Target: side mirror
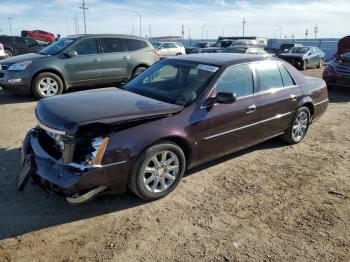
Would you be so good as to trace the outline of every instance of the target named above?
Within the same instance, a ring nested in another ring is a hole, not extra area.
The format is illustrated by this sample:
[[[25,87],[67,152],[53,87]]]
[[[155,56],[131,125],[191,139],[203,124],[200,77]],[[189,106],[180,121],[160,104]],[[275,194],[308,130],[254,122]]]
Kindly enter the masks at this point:
[[[227,104],[234,103],[237,99],[237,98],[236,94],[228,92],[221,92],[217,93],[215,101],[218,103]]]
[[[75,51],[67,51],[63,54],[67,57],[70,58],[77,56],[78,56],[78,53]]]

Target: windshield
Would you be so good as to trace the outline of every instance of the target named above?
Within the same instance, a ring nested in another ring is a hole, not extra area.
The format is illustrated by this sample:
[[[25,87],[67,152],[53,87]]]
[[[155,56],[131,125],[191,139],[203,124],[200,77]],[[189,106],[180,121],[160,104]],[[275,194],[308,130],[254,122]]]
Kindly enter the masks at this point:
[[[218,42],[213,45],[213,47],[227,47],[231,45],[232,43],[232,41],[223,40],[219,42]]]
[[[195,62],[168,59],[157,63],[126,84],[123,88],[128,91],[165,102],[184,106],[188,105],[194,101],[203,91],[207,86],[214,75],[218,71],[219,67]]]
[[[307,53],[310,49],[311,48],[303,47],[293,47],[295,48],[291,48],[289,52],[290,53],[298,53],[303,54]]]
[[[39,52],[39,54],[46,55],[55,55],[62,51],[63,50],[68,46],[76,40],[74,39],[67,38],[63,38],[59,40],[45,48]]]
[[[195,46],[199,48],[205,48],[209,46],[209,44],[207,43],[197,43]]]

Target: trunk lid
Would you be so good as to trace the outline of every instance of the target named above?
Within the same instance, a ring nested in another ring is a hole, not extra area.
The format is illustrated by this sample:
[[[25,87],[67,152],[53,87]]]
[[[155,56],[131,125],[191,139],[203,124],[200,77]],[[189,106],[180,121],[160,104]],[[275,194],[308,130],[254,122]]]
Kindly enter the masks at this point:
[[[119,124],[124,123],[176,113],[182,110],[182,106],[167,103],[116,88],[106,88],[102,89],[80,92],[43,99],[38,102],[35,113],[39,123],[52,129],[62,131],[71,134],[76,133],[80,127],[91,124]]]

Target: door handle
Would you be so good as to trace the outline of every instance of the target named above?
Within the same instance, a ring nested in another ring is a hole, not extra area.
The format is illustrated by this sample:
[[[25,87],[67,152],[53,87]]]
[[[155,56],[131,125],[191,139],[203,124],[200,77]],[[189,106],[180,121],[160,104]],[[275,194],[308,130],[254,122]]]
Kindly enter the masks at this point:
[[[247,107],[246,112],[247,114],[252,113],[256,111],[256,106],[254,105],[250,105],[252,106]]]
[[[124,56],[123,59],[128,60],[130,59],[130,56]]]

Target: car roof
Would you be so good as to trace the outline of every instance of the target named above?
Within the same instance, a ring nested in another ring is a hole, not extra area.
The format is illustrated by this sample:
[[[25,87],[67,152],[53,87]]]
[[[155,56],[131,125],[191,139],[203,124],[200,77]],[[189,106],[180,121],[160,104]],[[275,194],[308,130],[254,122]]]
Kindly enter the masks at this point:
[[[137,36],[135,36],[123,34],[85,34],[80,34],[78,35],[71,35],[63,37],[61,38],[75,38],[73,39],[82,38],[93,38],[110,37],[121,38],[136,39],[145,41],[147,39]]]
[[[242,54],[226,53],[206,53],[204,54],[192,54],[184,56],[178,56],[170,58],[169,59],[188,61],[200,63],[210,64],[220,66],[229,66],[234,64],[238,64],[246,62],[258,61],[269,60],[279,60],[275,58],[265,58],[261,56],[255,55]]]

